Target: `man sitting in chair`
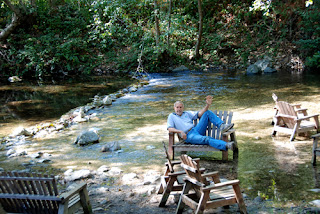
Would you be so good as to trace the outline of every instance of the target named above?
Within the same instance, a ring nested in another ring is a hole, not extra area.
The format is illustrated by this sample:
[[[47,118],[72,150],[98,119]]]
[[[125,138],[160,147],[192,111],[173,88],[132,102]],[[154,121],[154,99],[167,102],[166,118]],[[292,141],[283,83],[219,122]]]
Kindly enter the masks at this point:
[[[225,150],[229,149],[233,151],[235,146],[233,142],[229,143],[222,140],[215,139],[211,137],[205,135],[207,127],[209,121],[218,127],[219,127],[222,132],[225,132],[231,129],[234,125],[233,123],[229,124],[225,124],[219,117],[215,115],[212,111],[208,110],[212,102],[212,96],[206,96],[206,106],[202,110],[198,111],[184,111],[184,104],[180,101],[176,101],[174,104],[174,109],[175,113],[171,113],[168,117],[167,124],[167,129],[171,132],[178,133],[183,140],[188,143],[194,144],[209,145],[220,150]],[[200,118],[199,123],[194,127],[193,120]]]

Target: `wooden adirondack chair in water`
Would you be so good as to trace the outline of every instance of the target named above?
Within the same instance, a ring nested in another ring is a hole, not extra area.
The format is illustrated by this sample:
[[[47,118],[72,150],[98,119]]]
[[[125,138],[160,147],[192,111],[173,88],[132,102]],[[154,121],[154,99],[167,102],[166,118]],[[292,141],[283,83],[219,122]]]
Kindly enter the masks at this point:
[[[169,157],[170,159],[174,159],[174,153],[176,152],[199,151],[217,151],[222,152],[222,160],[228,160],[228,151],[222,151],[208,145],[200,145],[188,144],[183,141],[176,133],[170,132],[169,133],[169,142],[168,149]],[[213,138],[222,140],[226,142],[234,142],[236,148],[233,152],[234,156],[238,153],[238,149],[235,132],[235,129],[231,129],[228,131],[224,133],[222,133],[220,129],[213,124],[209,122],[207,129],[206,135],[209,136],[213,137]],[[232,120],[233,112],[229,111],[218,111],[216,110],[212,112],[215,114],[227,124],[230,124]],[[176,143],[175,144],[175,136],[177,136],[180,142]],[[194,121],[195,126],[198,122],[198,120],[194,120]]]
[[[286,133],[291,135],[290,140],[290,141],[294,141],[295,135],[297,135],[300,133],[305,133],[305,134],[309,131],[316,129],[318,131],[319,127],[319,123],[318,114],[312,115],[303,115],[297,113],[301,110],[295,108],[295,106],[283,101],[278,101],[277,104],[278,112],[275,116],[276,120],[274,126],[272,135],[275,136],[277,132],[281,132]],[[312,118],[314,120],[309,120]]]
[[[88,195],[86,183],[78,184],[70,191],[60,194],[58,192],[57,185],[54,177],[35,173],[9,172],[0,172],[0,213],[14,213],[37,214],[62,214],[75,213],[81,206],[84,214],[92,214],[92,211]]]
[[[218,172],[205,173],[201,173],[199,169],[199,163],[193,160],[188,155],[182,155],[181,158],[182,163],[181,166],[185,169],[186,173],[185,182],[180,198],[176,213],[182,213],[185,205],[186,205],[193,209],[196,214],[205,212],[203,210],[216,208],[234,204],[238,204],[241,213],[247,213],[246,208],[241,191],[239,185],[239,180],[234,180],[223,182],[220,181],[219,174]],[[208,180],[209,177],[211,181]]]

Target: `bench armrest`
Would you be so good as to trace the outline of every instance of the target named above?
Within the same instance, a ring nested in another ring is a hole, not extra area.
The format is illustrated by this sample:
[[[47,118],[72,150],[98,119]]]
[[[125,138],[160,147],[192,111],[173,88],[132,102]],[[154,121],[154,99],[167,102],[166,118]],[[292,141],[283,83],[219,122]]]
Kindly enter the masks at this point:
[[[62,200],[62,204],[63,203],[68,200],[76,194],[77,194],[88,186],[87,185],[86,183],[82,183],[76,186],[76,187],[69,191],[61,194],[59,198],[63,199]]]

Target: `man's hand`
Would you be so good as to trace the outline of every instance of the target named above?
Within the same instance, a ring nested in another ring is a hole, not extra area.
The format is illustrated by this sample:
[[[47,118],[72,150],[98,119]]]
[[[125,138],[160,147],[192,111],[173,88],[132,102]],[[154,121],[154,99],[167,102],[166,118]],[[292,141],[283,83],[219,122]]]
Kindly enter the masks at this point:
[[[187,138],[187,134],[185,132],[181,131],[180,133],[183,140],[186,140]]]
[[[209,96],[206,96],[206,101],[207,105],[211,105],[212,104],[213,98],[211,95],[207,95]]]
[[[213,101],[212,99],[214,98],[210,95],[209,95],[207,96],[206,97],[206,105],[202,110],[198,112],[198,117],[201,118],[201,117],[204,113],[205,112],[208,110]]]

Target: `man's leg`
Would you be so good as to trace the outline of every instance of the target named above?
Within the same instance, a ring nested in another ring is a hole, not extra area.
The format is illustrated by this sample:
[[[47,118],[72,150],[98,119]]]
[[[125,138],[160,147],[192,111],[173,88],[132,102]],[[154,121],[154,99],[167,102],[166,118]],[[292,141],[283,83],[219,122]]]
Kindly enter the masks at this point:
[[[205,112],[200,119],[199,122],[194,129],[196,129],[199,134],[204,135],[205,135],[206,130],[209,122],[213,123],[215,126],[220,127],[223,122],[219,117],[215,115],[212,111],[209,110]]]
[[[198,130],[193,129],[188,133],[187,137],[186,142],[193,144],[204,145],[209,145],[215,148],[222,150],[226,150],[227,144],[225,141],[215,139],[211,137],[201,135],[201,134],[196,131]]]

